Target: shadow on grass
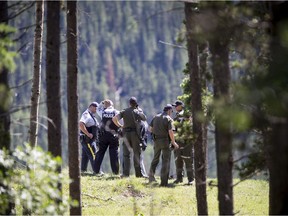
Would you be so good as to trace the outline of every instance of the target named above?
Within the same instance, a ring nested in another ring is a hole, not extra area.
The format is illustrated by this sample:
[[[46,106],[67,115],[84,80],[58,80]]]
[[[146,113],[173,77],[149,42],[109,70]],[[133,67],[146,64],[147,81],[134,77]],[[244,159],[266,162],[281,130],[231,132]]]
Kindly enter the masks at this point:
[[[161,186],[158,182],[152,181],[154,182],[146,182],[142,184],[147,187],[157,188],[155,187],[168,188],[175,188],[175,184],[171,183],[170,183],[166,186]]]

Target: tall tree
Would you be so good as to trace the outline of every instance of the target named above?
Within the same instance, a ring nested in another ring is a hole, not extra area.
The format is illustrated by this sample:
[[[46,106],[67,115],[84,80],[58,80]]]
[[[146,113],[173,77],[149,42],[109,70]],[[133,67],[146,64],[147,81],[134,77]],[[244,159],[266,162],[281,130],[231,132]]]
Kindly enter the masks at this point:
[[[232,19],[228,15],[229,11],[226,7],[226,2],[212,2],[211,5],[212,17],[209,18],[213,21],[213,28],[209,29],[211,30],[210,35],[212,36],[209,41],[212,58],[212,69],[214,82],[213,84],[215,105],[217,104],[221,104],[215,112],[215,138],[216,150],[217,166],[218,188],[219,214],[222,215],[233,215],[233,180],[232,171],[233,167],[232,144],[232,140],[231,125],[228,119],[221,114],[225,113],[224,109],[229,107],[231,102],[230,93],[230,84],[229,53],[229,42],[231,34],[230,33],[231,29],[228,28],[229,19]]]
[[[272,23],[270,48],[272,60],[270,64],[269,71],[267,75],[262,82],[265,86],[264,90],[269,87],[269,92],[265,91],[266,98],[266,105],[268,112],[269,118],[268,118],[271,125],[271,138],[268,142],[267,148],[268,158],[268,165],[270,177],[269,188],[269,215],[288,215],[288,158],[288,125],[287,82],[287,69],[288,65],[287,61],[288,51],[287,43],[288,19],[288,2],[278,2],[272,2]]]
[[[1,62],[0,65],[0,101],[1,99],[0,108],[0,149],[3,149],[10,150],[10,116],[8,112],[9,108],[9,92],[8,73],[8,69],[6,64],[5,66],[5,62]],[[7,36],[7,32],[4,31],[3,26],[8,24],[8,5],[7,1],[0,1],[0,24],[4,24],[0,30],[0,40],[4,40]],[[2,47],[1,45],[0,49],[2,50],[2,49],[7,51],[8,47],[4,46]],[[4,56],[1,55],[1,61],[5,60]],[[2,51],[0,52],[2,53],[6,53]]]
[[[82,215],[81,202],[81,192],[80,163],[80,148],[78,140],[79,129],[78,128],[78,105],[77,82],[78,67],[77,34],[77,1],[68,1],[67,4],[67,93],[68,115],[68,133],[69,171],[69,176],[72,181],[69,188],[71,198],[78,201],[79,205],[76,207],[71,207],[70,211],[70,215]]]
[[[196,39],[196,35],[194,27],[196,26],[193,17],[193,9],[196,8],[197,4],[191,3],[185,3],[186,34],[187,42],[188,54],[189,60],[188,67],[190,75],[191,89],[191,101],[193,121],[193,134],[195,138],[194,146],[195,154],[194,164],[195,168],[196,190],[197,204],[198,215],[208,215],[207,195],[206,190],[206,174],[207,170],[206,149],[205,140],[203,131],[204,123],[197,118],[197,114],[203,112],[201,91],[202,93],[201,79],[199,67],[198,54],[198,45]]]
[[[8,48],[5,43],[1,42],[0,44],[0,101],[1,101],[0,106],[0,149],[10,151],[10,122],[9,105],[10,98],[8,78],[8,65],[3,61],[7,61],[8,57],[4,55],[9,55]],[[7,42],[7,38],[8,36],[4,26],[7,26],[8,22],[8,1],[0,1],[0,41],[2,40]],[[14,205],[13,199],[9,193],[9,189],[0,181],[0,186],[5,189],[3,192],[2,196],[8,198],[9,202],[6,207],[6,209],[4,205],[4,212],[0,212],[5,215],[9,215],[13,213]],[[0,174],[5,177],[7,173],[7,168],[0,166]],[[3,47],[1,44],[5,44]]]
[[[36,24],[34,38],[34,65],[33,80],[32,89],[31,102],[30,119],[29,142],[32,147],[36,146],[37,144],[38,130],[38,124],[39,102],[40,97],[41,81],[41,74],[42,52],[42,48],[43,26],[44,4],[44,0],[38,0],[40,1],[36,1]]]
[[[46,83],[47,105],[48,127],[48,149],[52,154],[54,156],[61,156],[61,114],[60,91],[60,1],[47,1],[47,25],[46,48]]]

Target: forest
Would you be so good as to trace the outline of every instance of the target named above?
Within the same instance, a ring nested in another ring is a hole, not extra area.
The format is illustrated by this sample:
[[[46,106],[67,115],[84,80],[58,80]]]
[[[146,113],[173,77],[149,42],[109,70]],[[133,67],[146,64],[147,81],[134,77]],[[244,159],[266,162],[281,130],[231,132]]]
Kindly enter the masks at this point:
[[[234,187],[239,183],[248,179],[265,180],[269,186],[269,214],[288,214],[288,186],[287,97],[288,13],[288,3],[284,1],[268,2],[224,1],[218,2],[204,1],[41,1],[0,1],[0,176],[1,202],[0,213],[6,215],[19,214],[60,214],[81,215],[83,211],[81,184],[81,179],[86,182],[80,172],[81,145],[79,141],[79,119],[92,101],[112,100],[116,109],[121,110],[127,107],[129,98],[135,95],[149,122],[167,104],[179,99],[185,103],[184,115],[190,120],[181,125],[181,130],[175,133],[176,139],[192,143],[194,154],[196,211],[198,215],[208,215],[207,187],[212,185],[218,189],[217,199],[219,215],[236,214],[234,203]],[[153,157],[153,142],[149,139],[148,147],[144,153],[147,170]],[[110,173],[108,154],[104,157],[103,171]],[[69,199],[63,195],[69,190]],[[171,160],[171,170],[175,169]],[[120,144],[120,162],[122,148]]]

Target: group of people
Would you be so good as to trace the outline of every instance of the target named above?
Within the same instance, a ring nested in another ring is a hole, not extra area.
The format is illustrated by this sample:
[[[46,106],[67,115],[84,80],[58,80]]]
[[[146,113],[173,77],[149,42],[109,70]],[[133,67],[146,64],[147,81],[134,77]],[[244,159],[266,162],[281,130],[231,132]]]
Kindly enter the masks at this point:
[[[148,178],[150,183],[156,181],[155,176],[155,172],[162,153],[162,165],[160,178],[161,180],[160,186],[168,186],[171,154],[171,149],[174,149],[176,172],[177,179],[173,183],[179,183],[183,182],[184,170],[184,163],[185,163],[188,181],[188,185],[192,185],[194,178],[193,155],[193,147],[191,143],[176,143],[174,133],[177,129],[172,122],[176,121],[180,123],[185,120],[182,115],[184,107],[184,103],[178,99],[174,104],[168,104],[164,107],[162,112],[154,116],[149,126],[149,130],[154,142],[154,156],[148,174],[146,172],[143,160],[143,150],[145,146],[143,142],[143,134],[139,128],[148,126],[142,123],[146,122],[147,118],[143,111],[139,106],[135,97],[129,98],[129,107],[120,111],[114,108],[112,100],[106,99],[99,104],[93,101],[82,115],[79,122],[80,134],[80,140],[82,147],[81,172],[86,172],[89,160],[95,175],[102,175],[101,166],[102,162],[107,149],[109,148],[110,163],[113,174],[119,175],[119,139],[123,137],[123,147],[122,178],[129,177],[131,167],[130,158],[133,151],[133,160],[136,177]],[[177,112],[173,118],[173,110]],[[98,122],[96,115],[99,117],[100,121]]]

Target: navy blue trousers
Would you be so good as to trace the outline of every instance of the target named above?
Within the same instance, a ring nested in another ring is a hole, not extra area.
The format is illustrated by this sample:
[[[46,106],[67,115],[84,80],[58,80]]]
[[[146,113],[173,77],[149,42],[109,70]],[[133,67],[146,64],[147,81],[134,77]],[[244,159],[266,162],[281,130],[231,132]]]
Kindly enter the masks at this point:
[[[84,138],[80,138],[80,140],[82,147],[82,151],[81,166],[81,170],[82,172],[87,171],[88,162],[90,161],[90,162],[93,172],[95,172],[95,168],[96,150],[96,142],[86,142]]]
[[[99,140],[99,151],[96,153],[95,170],[96,173],[99,173],[102,162],[107,149],[109,148],[110,163],[112,172],[117,175],[118,173],[119,175],[119,139],[117,135],[113,135],[112,133],[103,131],[100,135]]]

